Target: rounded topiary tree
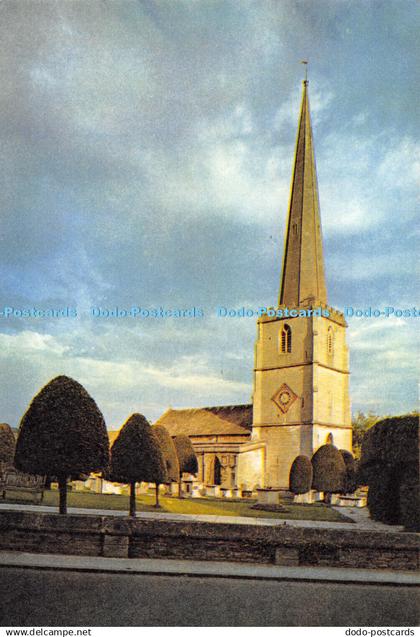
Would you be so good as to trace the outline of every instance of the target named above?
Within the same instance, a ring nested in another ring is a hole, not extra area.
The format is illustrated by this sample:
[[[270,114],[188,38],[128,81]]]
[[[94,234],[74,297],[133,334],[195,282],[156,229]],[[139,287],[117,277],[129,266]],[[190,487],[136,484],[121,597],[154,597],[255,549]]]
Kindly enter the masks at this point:
[[[296,495],[306,493],[311,489],[313,476],[312,464],[310,458],[304,455],[299,455],[294,460],[291,467],[289,477],[289,490]]]
[[[325,502],[329,502],[332,493],[338,493],[342,491],[345,480],[346,472],[346,466],[342,455],[334,445],[330,444],[325,444],[318,449],[314,454],[311,459],[313,470],[313,477],[312,488],[326,494]]]
[[[353,493],[357,488],[357,470],[355,460],[351,452],[347,450],[341,449],[340,452],[343,458],[345,465],[346,469],[346,473],[343,485],[342,494]]]
[[[20,424],[15,455],[15,465],[17,469],[29,473],[41,475],[56,476],[58,480],[60,493],[59,513],[67,513],[67,480],[71,475],[103,470],[109,463],[109,443],[104,419],[95,402],[81,384],[65,376],[59,376],[50,381],[33,399]]]
[[[418,450],[419,446],[419,414],[410,414],[405,416],[399,416],[386,418],[378,422],[367,431],[362,443],[360,466],[360,474],[363,478],[364,483],[368,485],[368,506],[371,518],[389,524],[404,524],[405,528],[409,530],[420,531],[420,483]]]
[[[6,465],[13,464],[16,444],[15,437],[11,428],[7,423],[0,423],[0,468],[3,462]]]
[[[135,492],[135,486],[137,482],[151,482],[157,485],[167,482],[168,478],[164,458],[158,439],[146,418],[142,415],[136,413],[129,417],[121,429],[111,448],[111,456],[110,477],[112,481],[130,484],[130,505],[129,512],[130,516],[135,516],[136,509]]]
[[[196,474],[198,471],[198,461],[191,441],[188,436],[180,434],[174,438],[174,442],[177,454],[179,465],[178,483],[179,497],[182,497],[182,489],[181,485],[182,481],[182,473]]]
[[[177,482],[179,478],[179,463],[177,453],[173,439],[165,428],[161,425],[154,425],[152,429],[158,440],[164,458],[167,474],[167,482]],[[158,506],[158,490],[159,486],[157,483],[156,488],[156,503]]]

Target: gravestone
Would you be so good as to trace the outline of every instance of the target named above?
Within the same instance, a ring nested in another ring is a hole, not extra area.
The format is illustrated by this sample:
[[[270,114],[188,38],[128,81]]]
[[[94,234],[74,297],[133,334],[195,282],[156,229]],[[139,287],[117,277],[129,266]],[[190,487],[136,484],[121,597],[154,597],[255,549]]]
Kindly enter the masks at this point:
[[[281,495],[283,490],[278,488],[267,489],[263,488],[257,488],[257,494],[258,504],[269,505],[277,505],[281,503]]]
[[[2,474],[2,498],[7,499],[27,500],[36,501],[41,501],[45,484],[45,476],[34,475],[21,472],[10,465]]]

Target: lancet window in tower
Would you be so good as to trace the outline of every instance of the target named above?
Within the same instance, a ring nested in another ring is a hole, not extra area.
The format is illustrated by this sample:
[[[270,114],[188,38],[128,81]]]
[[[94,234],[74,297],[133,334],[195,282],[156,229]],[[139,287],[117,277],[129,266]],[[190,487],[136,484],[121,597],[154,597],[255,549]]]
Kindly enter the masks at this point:
[[[290,326],[286,323],[282,328],[280,335],[280,349],[281,353],[291,353],[292,349],[292,334]]]

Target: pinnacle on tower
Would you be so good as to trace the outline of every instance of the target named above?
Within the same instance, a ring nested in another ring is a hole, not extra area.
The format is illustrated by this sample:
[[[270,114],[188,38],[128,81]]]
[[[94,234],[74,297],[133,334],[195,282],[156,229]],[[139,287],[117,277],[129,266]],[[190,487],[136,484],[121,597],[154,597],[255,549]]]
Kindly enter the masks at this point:
[[[295,156],[294,168],[291,187],[291,192],[284,257],[279,300],[279,305],[296,306],[308,304],[327,303],[327,296],[325,279],[317,179],[310,114],[308,94],[308,81],[304,79],[302,101]]]

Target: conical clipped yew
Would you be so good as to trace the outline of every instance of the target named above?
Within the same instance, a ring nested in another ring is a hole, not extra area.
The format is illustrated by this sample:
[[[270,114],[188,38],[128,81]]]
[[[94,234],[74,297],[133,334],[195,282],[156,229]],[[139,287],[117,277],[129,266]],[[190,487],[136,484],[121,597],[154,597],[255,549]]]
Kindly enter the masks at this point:
[[[0,423],[0,463],[12,464],[14,460],[16,442],[15,437],[10,426],[6,423]]]
[[[15,466],[20,470],[33,474],[54,476],[58,478],[60,489],[60,513],[66,513],[66,484],[69,476],[105,469],[109,462],[109,443],[104,419],[95,402],[81,384],[65,376],[59,376],[50,381],[33,399],[20,424],[15,455]]]
[[[351,452],[347,450],[339,450],[342,456],[345,463],[346,469],[346,473],[343,485],[342,493],[353,493],[357,488],[357,480],[356,475],[357,473],[355,460]]]
[[[291,467],[289,477],[289,490],[295,494],[304,494],[311,490],[313,474],[312,464],[310,458],[304,455],[299,455],[294,460]]]
[[[182,488],[181,484],[182,480],[182,473],[196,474],[198,471],[198,461],[191,441],[188,436],[182,434],[175,437],[174,442],[178,458],[179,466],[178,487],[179,497],[182,497]]]
[[[111,448],[110,480],[130,484],[130,516],[135,516],[135,484],[142,481],[154,483],[158,485],[168,481],[168,477],[163,454],[157,437],[146,418],[139,414],[132,414],[121,429]]]
[[[156,425],[151,428],[157,437],[163,454],[166,466],[168,479],[169,482],[177,482],[179,477],[179,463],[177,453],[173,439],[165,428],[161,425]]]
[[[334,445],[327,444],[322,446],[316,451],[311,460],[313,469],[313,479],[312,488],[318,491],[324,492],[327,494],[342,492],[346,474],[346,466],[342,455]]]

